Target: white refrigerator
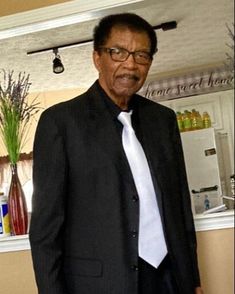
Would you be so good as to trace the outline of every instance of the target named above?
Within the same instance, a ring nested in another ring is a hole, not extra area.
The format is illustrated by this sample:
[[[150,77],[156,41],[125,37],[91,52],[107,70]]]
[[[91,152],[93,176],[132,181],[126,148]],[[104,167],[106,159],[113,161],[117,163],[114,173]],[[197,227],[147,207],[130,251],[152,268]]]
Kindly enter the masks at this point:
[[[218,146],[216,143],[216,134],[214,128],[204,129],[181,133],[181,137],[185,160],[186,169],[191,197],[192,209],[193,213],[196,214],[204,213],[208,210],[214,208],[223,204],[220,174],[220,170],[218,156]]]

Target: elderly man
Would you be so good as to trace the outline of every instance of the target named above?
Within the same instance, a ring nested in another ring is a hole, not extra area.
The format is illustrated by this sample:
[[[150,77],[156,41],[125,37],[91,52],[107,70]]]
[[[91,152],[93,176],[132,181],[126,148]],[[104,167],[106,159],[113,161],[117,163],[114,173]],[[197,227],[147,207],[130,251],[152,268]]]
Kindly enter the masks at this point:
[[[42,115],[37,129],[34,146],[34,184],[33,209],[30,236],[34,266],[39,294],[202,294],[197,262],[196,241],[181,144],[174,111],[135,94],[145,82],[153,57],[157,50],[157,41],[155,33],[150,24],[136,14],[124,13],[103,18],[94,31],[94,45],[93,60],[100,77],[86,93],[69,101],[54,106],[46,110]]]

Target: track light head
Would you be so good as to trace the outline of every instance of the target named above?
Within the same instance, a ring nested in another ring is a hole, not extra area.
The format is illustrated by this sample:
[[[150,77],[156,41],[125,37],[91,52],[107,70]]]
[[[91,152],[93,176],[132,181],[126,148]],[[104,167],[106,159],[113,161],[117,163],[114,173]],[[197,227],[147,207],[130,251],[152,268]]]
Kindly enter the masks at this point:
[[[175,21],[172,21],[164,23],[160,26],[162,26],[162,30],[165,31],[175,29],[177,28],[177,22]]]
[[[55,74],[59,74],[63,72],[64,71],[64,67],[61,60],[60,55],[58,53],[58,49],[56,48],[57,49],[53,49],[53,53],[55,54],[55,57],[53,61],[53,71]]]

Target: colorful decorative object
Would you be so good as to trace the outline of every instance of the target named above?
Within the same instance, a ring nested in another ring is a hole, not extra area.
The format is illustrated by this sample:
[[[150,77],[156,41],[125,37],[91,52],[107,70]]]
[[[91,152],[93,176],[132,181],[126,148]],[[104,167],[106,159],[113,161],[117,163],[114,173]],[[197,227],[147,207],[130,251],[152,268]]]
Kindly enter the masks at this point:
[[[25,196],[18,176],[17,169],[17,165],[15,164],[11,164],[11,180],[9,192],[8,197],[8,205],[10,221],[11,234],[14,235],[22,235],[27,234],[28,228],[28,214]]]
[[[28,229],[28,215],[25,197],[17,173],[17,163],[20,157],[20,154],[26,142],[28,132],[30,125],[30,120],[39,110],[38,102],[34,99],[31,103],[28,102],[29,86],[30,88],[29,76],[24,73],[19,73],[17,78],[14,80],[14,71],[10,71],[0,70],[0,136],[5,147],[8,155],[11,167],[12,175],[8,198],[8,205],[10,221],[11,233],[14,235],[19,235],[26,234]]]

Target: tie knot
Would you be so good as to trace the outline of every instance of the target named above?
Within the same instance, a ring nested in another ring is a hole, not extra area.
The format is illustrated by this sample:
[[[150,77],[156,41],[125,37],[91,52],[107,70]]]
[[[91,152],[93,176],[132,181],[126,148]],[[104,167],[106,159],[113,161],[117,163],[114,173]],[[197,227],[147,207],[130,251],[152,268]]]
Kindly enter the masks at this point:
[[[121,112],[118,116],[118,120],[122,123],[124,127],[128,127],[132,129],[132,125],[131,120],[132,111],[128,112]]]

